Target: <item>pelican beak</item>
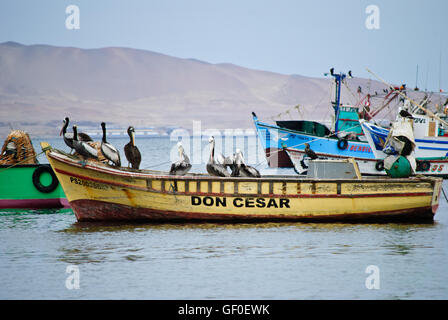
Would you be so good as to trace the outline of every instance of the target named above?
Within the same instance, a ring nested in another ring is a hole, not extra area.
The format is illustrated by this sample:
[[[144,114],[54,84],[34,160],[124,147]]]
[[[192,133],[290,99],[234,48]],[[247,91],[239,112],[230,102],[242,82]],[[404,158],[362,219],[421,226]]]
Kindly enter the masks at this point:
[[[133,131],[131,132],[132,140],[132,145],[135,146],[135,132]]]
[[[61,128],[59,136],[60,135],[61,137],[63,130],[63,128]]]

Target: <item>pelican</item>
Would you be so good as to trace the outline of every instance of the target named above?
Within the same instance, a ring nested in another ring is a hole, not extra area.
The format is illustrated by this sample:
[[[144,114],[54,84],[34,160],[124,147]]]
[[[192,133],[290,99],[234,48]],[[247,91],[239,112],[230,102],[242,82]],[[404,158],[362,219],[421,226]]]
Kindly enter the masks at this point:
[[[139,169],[139,168],[141,161],[141,156],[140,152],[138,148],[135,144],[135,129],[131,126],[129,126],[127,132],[130,138],[130,142],[129,143],[125,145],[124,149],[125,155],[128,161],[128,168],[130,165],[135,169]]]
[[[69,123],[69,119],[70,118],[66,117],[63,121],[63,126],[61,129],[60,133],[63,137],[64,141],[68,147],[72,150],[74,149],[73,144],[74,133],[69,133],[66,131],[68,127]],[[88,135],[84,133],[80,132],[79,134],[78,132],[78,140],[81,141],[87,142],[89,141],[93,141],[91,137]]]
[[[106,126],[105,122],[102,122],[101,125],[103,133],[101,145],[101,151],[106,159],[110,161],[116,166],[120,167],[121,165],[120,155],[118,150],[111,144],[107,142],[106,137]]]
[[[233,172],[235,168],[235,163],[236,155],[234,154],[230,156],[226,157],[221,153],[217,153],[215,152],[214,156],[214,160],[216,164],[223,165],[225,168],[230,167],[232,171]]]
[[[245,164],[242,152],[240,149],[236,149],[236,158],[235,162],[236,168],[235,176],[249,177],[261,177],[259,171],[255,168],[251,166],[249,166]]]
[[[73,147],[77,153],[85,157],[89,158],[98,158],[98,154],[96,149],[89,145],[87,142],[78,140],[77,127],[75,124],[73,127]]]
[[[214,176],[229,177],[230,175],[226,168],[225,164],[220,164],[215,162],[214,155],[215,141],[213,136],[209,138],[210,148],[210,157],[206,167],[207,171],[209,174]]]
[[[184,175],[190,170],[192,166],[188,157],[185,153],[182,145],[179,141],[177,145],[178,146],[178,150],[179,156],[180,159],[171,165],[170,174],[171,175]]]

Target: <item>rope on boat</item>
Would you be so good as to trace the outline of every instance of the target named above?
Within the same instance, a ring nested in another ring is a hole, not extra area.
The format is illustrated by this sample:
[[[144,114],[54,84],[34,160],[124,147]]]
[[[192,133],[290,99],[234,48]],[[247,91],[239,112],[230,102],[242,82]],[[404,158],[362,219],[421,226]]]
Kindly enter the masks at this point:
[[[448,201],[448,200],[444,190],[443,187],[441,189],[443,194],[446,201],[447,203]]]
[[[166,161],[158,164],[145,167],[144,169],[147,169],[162,166],[160,165],[164,165],[170,163],[171,165],[171,161]]]

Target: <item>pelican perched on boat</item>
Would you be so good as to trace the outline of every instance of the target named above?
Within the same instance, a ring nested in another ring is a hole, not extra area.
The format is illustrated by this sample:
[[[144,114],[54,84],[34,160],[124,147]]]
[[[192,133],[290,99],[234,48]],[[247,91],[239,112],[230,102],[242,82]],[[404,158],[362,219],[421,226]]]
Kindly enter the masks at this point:
[[[63,127],[61,128],[60,135],[62,135],[64,141],[68,147],[72,150],[74,149],[73,144],[74,134],[72,133],[67,132],[67,130],[69,123],[69,119],[70,118],[66,117],[63,121]],[[78,140],[81,141],[87,142],[89,141],[93,141],[91,137],[85,133],[79,132],[78,135]]]
[[[172,164],[171,167],[170,171],[170,175],[179,175],[183,176],[184,175],[190,170],[192,166],[188,157],[185,153],[185,152],[181,143],[179,141],[177,145],[178,147],[179,160]]]
[[[101,151],[106,159],[110,161],[116,166],[120,167],[121,165],[120,155],[118,150],[111,144],[106,140],[106,126],[105,122],[102,122],[101,125],[103,134],[102,138],[101,147]]]
[[[244,158],[241,150],[237,148],[236,153],[236,158],[235,162],[236,168],[234,175],[236,176],[247,177],[261,177],[259,171],[255,168],[251,166],[245,164]]]
[[[135,129],[131,126],[129,126],[127,132],[130,138],[130,142],[129,143],[125,145],[124,149],[125,155],[128,161],[128,167],[131,165],[133,169],[139,169],[139,168],[141,161],[141,154],[138,148],[135,144]]]
[[[73,147],[76,152],[81,155],[88,158],[98,158],[98,154],[97,150],[88,144],[87,142],[78,140],[77,126],[75,124],[73,127]]]
[[[214,157],[215,147],[215,141],[213,136],[209,138],[210,150],[210,157],[206,167],[208,173],[213,176],[229,177],[231,175],[230,174],[227,170],[225,165],[220,163],[216,162]]]

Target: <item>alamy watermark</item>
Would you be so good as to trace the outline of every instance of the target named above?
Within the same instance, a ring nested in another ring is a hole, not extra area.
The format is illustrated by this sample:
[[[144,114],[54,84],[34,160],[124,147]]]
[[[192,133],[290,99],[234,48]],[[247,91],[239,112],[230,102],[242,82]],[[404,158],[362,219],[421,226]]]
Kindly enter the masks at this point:
[[[372,289],[379,290],[380,288],[380,270],[378,266],[374,265],[370,265],[366,267],[365,272],[365,273],[370,275],[365,279],[365,285],[367,289],[372,290]]]
[[[80,289],[80,271],[78,266],[72,265],[70,265],[66,267],[66,273],[70,275],[66,278],[65,285],[68,290],[79,289]]]
[[[378,6],[376,5],[370,5],[366,7],[365,12],[368,15],[365,21],[365,27],[370,30],[376,30],[380,29],[380,10]]]
[[[76,5],[69,5],[68,7],[67,5],[65,12],[68,16],[66,17],[65,24],[66,29],[71,30],[76,30],[80,29],[80,11],[78,6]]]
[[[246,151],[244,157],[246,164],[255,164],[263,159],[258,158],[258,150],[257,146],[258,138],[254,129],[208,129],[202,130],[201,125],[201,121],[193,121],[192,126],[192,132],[185,129],[176,129],[171,132],[170,137],[170,141],[177,142],[181,142],[186,154],[189,158],[191,164],[200,164],[207,163],[210,157],[210,147],[207,142],[212,135],[215,141],[215,155],[220,152],[225,156],[229,156],[233,154],[237,148]],[[170,150],[170,161],[174,162],[178,160],[178,147],[175,143]]]

